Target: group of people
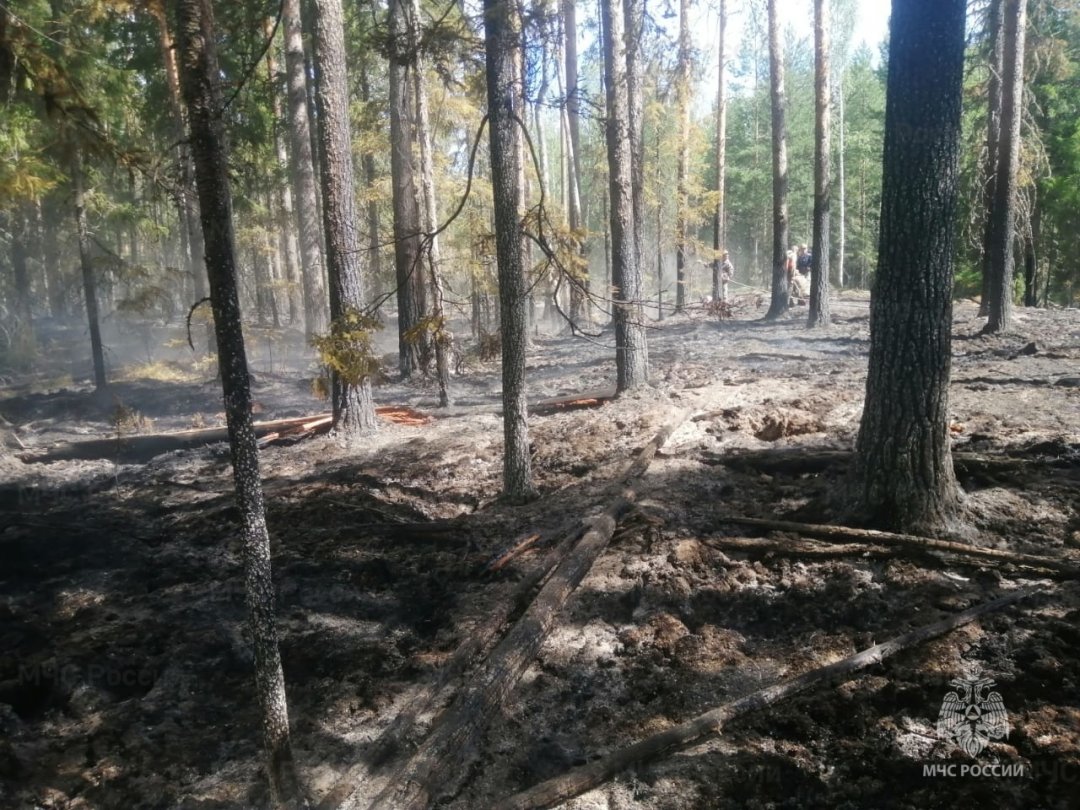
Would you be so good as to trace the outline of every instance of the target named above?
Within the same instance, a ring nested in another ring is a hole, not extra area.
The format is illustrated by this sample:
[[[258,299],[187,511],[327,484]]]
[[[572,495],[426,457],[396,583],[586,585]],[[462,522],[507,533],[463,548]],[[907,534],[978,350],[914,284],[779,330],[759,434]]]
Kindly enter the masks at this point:
[[[793,304],[801,303],[810,296],[810,279],[812,268],[812,251],[804,244],[793,247],[787,251],[785,268],[790,292]]]

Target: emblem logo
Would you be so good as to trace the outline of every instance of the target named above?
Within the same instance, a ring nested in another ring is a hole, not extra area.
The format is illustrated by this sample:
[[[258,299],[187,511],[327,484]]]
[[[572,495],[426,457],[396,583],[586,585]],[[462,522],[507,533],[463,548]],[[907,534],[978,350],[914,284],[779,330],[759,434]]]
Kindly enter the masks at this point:
[[[944,739],[954,742],[971,757],[977,756],[991,740],[999,740],[1007,737],[1009,730],[1007,713],[1000,693],[995,691],[987,692],[996,682],[989,678],[972,678],[968,679],[954,679],[949,684],[958,690],[949,692],[943,700],[936,726],[938,734]]]

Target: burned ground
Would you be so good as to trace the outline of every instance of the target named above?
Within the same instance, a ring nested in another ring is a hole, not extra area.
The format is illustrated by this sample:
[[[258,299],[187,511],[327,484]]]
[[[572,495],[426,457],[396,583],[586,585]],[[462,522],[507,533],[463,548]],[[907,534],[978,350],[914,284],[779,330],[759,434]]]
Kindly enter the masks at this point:
[[[434,385],[389,383],[375,390],[378,404],[410,405],[435,417],[426,425],[389,424],[361,450],[345,453],[328,436],[266,449],[262,455],[296,757],[315,796],[362,776],[370,796],[438,714],[418,701],[446,662],[513,594],[552,540],[599,508],[613,472],[679,411],[687,415],[639,484],[639,501],[571,601],[507,708],[491,725],[463,789],[446,807],[497,807],[500,798],[763,686],[791,677],[1018,587],[1041,587],[1042,593],[861,673],[734,722],[716,740],[644,765],[567,805],[574,808],[829,807],[1074,807],[1080,782],[1080,593],[1075,582],[1016,567],[946,564],[917,557],[808,553],[795,536],[734,525],[732,515],[837,521],[861,407],[868,340],[866,299],[844,298],[828,333],[805,331],[801,313],[776,325],[680,315],[649,331],[654,390],[589,408],[538,415],[530,421],[539,501],[521,507],[502,504],[497,366],[476,361],[455,382],[457,405],[438,412]],[[63,439],[219,425],[220,390],[177,355],[174,380],[139,378],[137,369],[104,400],[74,385],[58,391],[45,380],[12,380],[0,412],[10,423],[0,506],[0,806],[16,808],[226,808],[260,806],[265,800],[245,622],[242,563],[225,445],[170,452],[141,465],[101,460],[25,464],[10,454],[18,441],[31,453]],[[1077,395],[1080,325],[1076,311],[1021,311],[1014,336],[982,338],[970,303],[957,306],[952,395],[953,448],[1004,464],[958,469],[972,541],[982,545],[1080,562],[1080,400]],[[1025,766],[1026,778],[923,777],[923,764],[971,763],[934,730],[951,679],[977,672],[995,680],[1009,714],[1010,736],[989,746],[976,761]],[[615,369],[606,344],[542,335],[529,353],[530,397],[535,400],[611,388]],[[274,363],[255,345],[255,396],[266,419],[320,412],[300,350],[277,346]],[[735,463],[751,450],[796,459],[832,451],[820,465]],[[502,550],[533,533],[541,540],[495,573],[488,565]],[[768,548],[730,542],[764,537],[780,541]]]

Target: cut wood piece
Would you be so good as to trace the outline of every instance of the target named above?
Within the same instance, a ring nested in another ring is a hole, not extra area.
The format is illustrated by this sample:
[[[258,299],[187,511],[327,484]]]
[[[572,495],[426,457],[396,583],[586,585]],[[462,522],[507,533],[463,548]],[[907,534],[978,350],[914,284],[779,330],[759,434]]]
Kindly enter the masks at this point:
[[[538,401],[531,406],[530,411],[531,415],[548,415],[565,411],[599,407],[614,399],[616,395],[613,389],[604,389]]]
[[[929,552],[941,552],[973,559],[982,559],[1000,563],[1004,562],[1063,574],[1073,577],[1080,575],[1080,565],[1070,561],[1041,556],[981,547],[957,542],[877,530],[818,524],[810,524],[781,520],[734,516],[719,517],[717,522],[759,527],[765,529],[791,532],[820,538],[834,542],[849,542],[853,540],[877,544],[896,545]]]
[[[601,513],[585,521],[587,528],[566,556],[558,563],[522,616],[496,646],[486,661],[469,679],[466,685],[413,756],[392,776],[389,782],[370,804],[371,809],[419,810],[430,806],[441,797],[456,793],[467,777],[471,763],[477,755],[477,744],[491,720],[499,715],[508,698],[557,622],[559,613],[609,542],[621,517],[629,511],[637,494],[628,483],[644,473],[660,447],[686,417],[681,412],[677,419],[660,431],[622,470],[613,485],[618,493]],[[341,806],[349,809],[357,806],[355,794]]]
[[[544,782],[495,804],[501,810],[538,810],[555,807],[603,784],[627,768],[703,742],[720,734],[726,724],[737,718],[762,709],[816,686],[870,667],[893,655],[941,635],[1038,592],[1034,590],[1019,590],[934,623],[923,626],[841,660],[786,681],[754,692],[617,751],[589,764]]]

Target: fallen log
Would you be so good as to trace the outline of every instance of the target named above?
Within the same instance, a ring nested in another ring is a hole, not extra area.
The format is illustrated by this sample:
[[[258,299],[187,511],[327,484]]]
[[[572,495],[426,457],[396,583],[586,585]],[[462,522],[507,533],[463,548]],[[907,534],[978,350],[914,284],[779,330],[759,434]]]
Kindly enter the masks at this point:
[[[849,557],[894,557],[901,553],[900,549],[862,543],[830,544],[805,540],[775,540],[759,538],[709,537],[702,540],[709,547],[751,554],[772,555],[784,557],[822,557],[826,558]]]
[[[702,454],[702,462],[712,465],[722,465],[738,469],[749,469],[758,472],[795,475],[806,474],[818,474],[830,469],[850,464],[854,454],[849,450],[808,450],[804,448],[784,448],[759,451],[743,451],[731,453],[706,452]],[[952,457],[955,470],[960,476],[972,476],[1017,473],[1029,471],[1034,467],[1044,466],[1059,469],[1077,469],[1077,463],[1069,458],[1039,457],[997,457],[965,452],[953,452]]]
[[[645,472],[661,446],[685,418],[681,415],[658,433],[625,468],[613,485],[618,491],[611,503],[599,514],[584,523],[588,527],[566,556],[559,561],[525,612],[496,646],[415,753],[392,777],[370,804],[371,809],[419,810],[428,807],[442,796],[454,794],[464,782],[469,771],[468,764],[477,756],[477,743],[493,718],[497,716],[556,623],[559,613],[609,542],[621,517],[629,511],[636,497],[636,490],[627,483]],[[355,808],[361,785],[341,807]]]
[[[834,542],[860,541],[875,544],[885,544],[905,547],[928,552],[939,552],[971,559],[980,559],[1000,563],[1010,563],[1074,577],[1080,575],[1080,565],[1066,560],[982,547],[951,541],[883,531],[822,524],[811,524],[781,520],[734,516],[718,517],[718,522],[750,526],[811,536]]]
[[[628,767],[658,758],[662,755],[696,745],[721,734],[725,725],[737,718],[762,709],[828,681],[868,668],[895,654],[937,637],[1038,592],[1034,590],[1019,590],[928,625],[923,626],[866,649],[849,657],[757,691],[700,715],[688,721],[653,735],[591,763],[539,784],[495,804],[501,810],[539,810],[559,805],[603,784]]]
[[[16,454],[23,462],[32,463],[72,460],[112,459],[120,463],[142,463],[164,453],[228,441],[228,427],[217,427],[165,433],[139,434],[124,435],[62,443],[44,450]],[[255,436],[265,444],[278,439],[329,430],[332,423],[332,414],[324,413],[254,423]],[[385,419],[400,424],[419,426],[431,421],[430,416],[410,408],[401,406],[380,406],[375,412]]]

